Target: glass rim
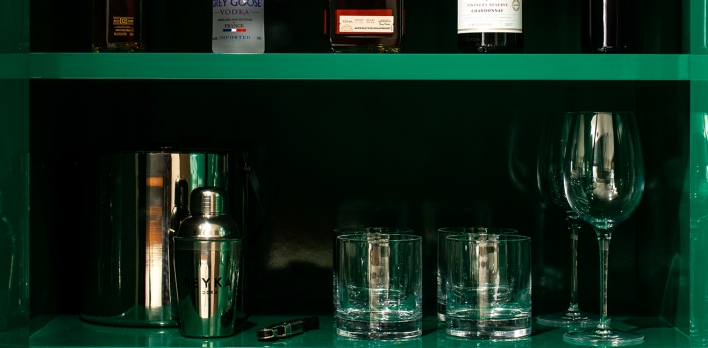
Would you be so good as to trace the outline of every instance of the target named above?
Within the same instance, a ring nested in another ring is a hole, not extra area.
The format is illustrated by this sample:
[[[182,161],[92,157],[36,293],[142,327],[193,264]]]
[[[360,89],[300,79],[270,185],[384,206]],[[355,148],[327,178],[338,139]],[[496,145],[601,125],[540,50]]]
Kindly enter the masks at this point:
[[[400,234],[378,233],[368,233],[366,234],[349,234],[337,236],[337,239],[341,242],[403,242],[418,241],[422,241],[422,237],[417,235],[409,234]],[[375,235],[385,236],[389,237],[385,239],[369,239],[370,237]]]
[[[467,233],[482,234],[517,234],[518,230],[513,228],[499,227],[490,227],[492,228],[486,227],[444,227],[438,229],[438,233],[454,233],[463,234]],[[491,232],[484,233],[467,231],[469,229],[484,229]]]
[[[510,234],[484,234],[466,233],[464,234],[456,234],[450,235],[446,237],[446,241],[464,242],[475,243],[473,244],[482,243],[502,243],[525,242],[531,242],[531,237],[522,235]],[[487,237],[487,238],[491,236],[500,237],[495,239],[479,239],[475,237],[483,237]]]
[[[408,234],[413,233],[413,228],[396,227],[376,226],[369,226],[367,227],[345,227],[335,228],[333,231],[337,233],[346,234],[359,234],[376,233],[399,234]]]

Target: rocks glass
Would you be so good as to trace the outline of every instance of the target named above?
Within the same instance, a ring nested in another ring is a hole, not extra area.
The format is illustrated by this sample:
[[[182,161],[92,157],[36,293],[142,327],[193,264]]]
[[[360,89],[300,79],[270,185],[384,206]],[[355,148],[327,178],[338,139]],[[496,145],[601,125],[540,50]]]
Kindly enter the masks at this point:
[[[443,322],[445,321],[446,291],[445,282],[447,269],[445,261],[446,249],[446,238],[451,235],[471,233],[484,234],[517,234],[518,230],[507,228],[466,227],[447,227],[438,229],[437,262],[437,314],[438,320]]]
[[[422,333],[422,237],[405,234],[354,234],[338,236],[339,248],[337,267],[336,320],[337,334],[345,338],[391,340],[420,337]]]
[[[459,234],[446,237],[447,278],[446,283],[447,300],[446,307],[446,331],[449,335],[468,338],[510,339],[526,337],[531,334],[531,241],[530,237],[517,235],[475,234]]]

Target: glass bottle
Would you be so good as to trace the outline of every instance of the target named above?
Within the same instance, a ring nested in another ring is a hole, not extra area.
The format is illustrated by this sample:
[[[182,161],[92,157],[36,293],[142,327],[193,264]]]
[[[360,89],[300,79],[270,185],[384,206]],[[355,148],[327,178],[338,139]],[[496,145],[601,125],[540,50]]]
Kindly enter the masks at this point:
[[[94,0],[93,5],[93,33],[92,52],[138,52],[145,51],[144,16],[144,6],[142,0]]]
[[[581,48],[584,53],[638,53],[642,51],[642,0],[581,0]]]
[[[492,2],[484,0],[458,0],[458,51],[466,53],[483,52],[498,53],[519,53],[523,51],[523,0],[496,0]]]
[[[325,15],[325,31],[329,50],[333,52],[387,52],[396,53],[400,52],[402,39],[405,29],[405,20],[403,6],[403,0],[328,0],[328,5]]]
[[[264,20],[264,0],[212,0],[213,9],[212,22],[212,52],[217,53],[264,53],[265,49]]]

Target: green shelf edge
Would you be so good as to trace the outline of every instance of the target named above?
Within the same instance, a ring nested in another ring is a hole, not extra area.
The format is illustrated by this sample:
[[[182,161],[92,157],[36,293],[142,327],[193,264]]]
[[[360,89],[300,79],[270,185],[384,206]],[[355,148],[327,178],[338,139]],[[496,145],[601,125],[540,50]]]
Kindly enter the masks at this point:
[[[520,54],[503,55],[449,54],[256,54],[243,55],[196,53],[141,53],[137,54],[55,53],[30,53],[30,78],[35,79],[236,79],[283,80],[557,80],[561,81],[584,80],[690,80],[692,56],[681,54],[655,55]],[[700,63],[705,63],[705,59],[699,57]]]
[[[30,347],[54,348],[59,347],[93,348],[112,347],[272,347],[340,347],[344,348],[367,347],[415,348],[430,347],[544,347],[573,347],[563,341],[563,334],[568,331],[564,329],[541,326],[534,319],[532,338],[519,342],[496,342],[453,338],[446,335],[444,327],[439,326],[436,317],[426,317],[423,322],[423,336],[418,339],[403,341],[368,341],[343,339],[336,336],[332,316],[319,316],[321,329],[309,331],[297,336],[275,341],[260,341],[256,339],[256,330],[269,325],[298,317],[292,316],[250,316],[243,325],[243,329],[235,335],[227,338],[211,339],[195,339],[182,337],[177,328],[138,328],[116,327],[94,324],[83,321],[76,315],[60,315],[30,338]],[[689,338],[657,317],[613,317],[613,327],[645,334],[645,342],[640,346],[646,348],[659,347],[668,347],[679,348],[692,346]]]

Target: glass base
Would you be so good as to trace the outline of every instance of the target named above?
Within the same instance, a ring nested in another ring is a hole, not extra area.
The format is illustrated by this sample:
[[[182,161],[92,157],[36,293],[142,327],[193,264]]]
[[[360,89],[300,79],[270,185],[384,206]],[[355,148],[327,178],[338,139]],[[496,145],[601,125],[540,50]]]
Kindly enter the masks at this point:
[[[437,317],[439,321],[444,322],[445,322],[446,319],[445,318],[446,304],[444,303],[438,302],[437,305]]]
[[[364,321],[347,319],[338,317],[336,327],[337,335],[345,338],[356,339],[389,340],[397,340],[414,338],[422,336],[422,319],[406,321],[387,322],[375,321]]]
[[[447,324],[446,333],[451,336],[467,338],[492,339],[512,339],[525,337],[530,335],[532,330],[531,318],[519,318],[497,319],[476,320],[464,318],[458,318],[447,316]]]
[[[578,311],[570,312],[572,311],[561,312],[552,314],[544,315],[537,317],[537,322],[543,325],[557,327],[596,327],[599,323],[600,318],[599,315]]]
[[[607,347],[626,346],[640,344],[644,341],[644,335],[633,333],[607,328],[609,329],[592,328],[578,332],[573,332],[564,334],[564,341],[571,344],[587,346],[600,346]]]

